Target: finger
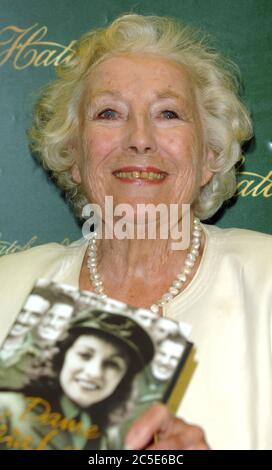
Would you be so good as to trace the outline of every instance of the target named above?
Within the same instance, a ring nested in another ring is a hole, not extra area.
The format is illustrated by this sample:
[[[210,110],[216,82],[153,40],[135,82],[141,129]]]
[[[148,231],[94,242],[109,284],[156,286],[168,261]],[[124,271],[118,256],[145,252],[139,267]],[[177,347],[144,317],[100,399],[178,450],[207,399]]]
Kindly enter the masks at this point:
[[[154,435],[158,433],[161,435],[161,433],[165,433],[170,426],[174,423],[175,417],[171,414],[166,406],[160,403],[156,403],[151,407],[146,410],[134,423],[128,432],[126,438],[125,442],[127,447],[133,449],[143,449],[147,447],[153,440]]]
[[[183,432],[187,430],[190,425],[181,419],[174,416],[172,416],[172,420],[169,426],[167,426],[163,428],[159,431],[156,434],[159,439],[162,440],[173,435],[176,435]]]
[[[161,441],[155,444],[149,446],[144,450],[210,450],[208,446],[205,442],[201,442],[195,443],[195,444],[188,447],[180,445],[179,439],[174,436],[171,437],[163,441]]]
[[[173,435],[165,439],[161,440],[148,446],[145,450],[182,450],[185,448],[181,444],[179,436]]]
[[[204,432],[199,432],[190,428],[189,430],[181,433],[176,434],[172,434],[167,438],[161,440],[148,446],[146,450],[209,450],[209,447],[205,440]]]

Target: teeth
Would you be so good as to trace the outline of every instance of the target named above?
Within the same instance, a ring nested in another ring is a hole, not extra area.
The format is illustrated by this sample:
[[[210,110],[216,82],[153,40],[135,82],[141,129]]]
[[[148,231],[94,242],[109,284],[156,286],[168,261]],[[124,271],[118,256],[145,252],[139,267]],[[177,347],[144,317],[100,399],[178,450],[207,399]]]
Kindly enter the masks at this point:
[[[165,176],[164,174],[160,173],[148,172],[135,171],[131,172],[120,172],[116,173],[116,176],[120,177],[119,178],[138,179],[147,179],[151,180],[155,179],[158,180],[162,180]]]
[[[90,382],[80,379],[75,380],[82,386],[87,389],[91,390],[95,390],[99,388],[97,385],[92,382]]]

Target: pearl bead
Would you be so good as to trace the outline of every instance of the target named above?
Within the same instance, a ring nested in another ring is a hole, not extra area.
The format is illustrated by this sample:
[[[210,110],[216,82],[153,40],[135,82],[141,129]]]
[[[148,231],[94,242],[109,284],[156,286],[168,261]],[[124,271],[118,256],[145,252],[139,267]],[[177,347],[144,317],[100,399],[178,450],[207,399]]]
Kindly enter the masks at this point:
[[[88,266],[91,267],[96,267],[96,261],[92,260],[88,262]]]
[[[184,283],[185,282],[187,278],[184,272],[182,273],[177,276],[178,280]]]
[[[184,268],[184,273],[186,274],[190,274],[192,270],[191,267],[188,266]]]
[[[170,287],[169,291],[172,295],[176,295],[180,292],[179,291],[178,289],[174,287]]]
[[[156,304],[152,304],[154,305],[151,305],[150,310],[155,313],[158,313],[159,312],[159,308]]]
[[[166,300],[164,301],[168,302],[173,298],[172,294],[168,293],[167,293],[162,296],[162,300]]]
[[[178,289],[180,289],[182,285],[182,282],[181,282],[177,280],[176,279],[173,283],[173,286]]]
[[[185,264],[186,267],[188,267],[192,268],[194,264],[194,262],[188,259],[186,259]]]
[[[199,238],[201,235],[201,230],[197,228],[195,228],[192,233],[193,237],[195,237]]]
[[[200,246],[200,242],[198,241],[194,241],[193,240],[192,245],[193,248],[198,250],[198,249]]]
[[[98,274],[97,269],[97,268],[93,266],[89,266],[89,270],[90,274],[91,275],[93,276]]]
[[[98,274],[93,274],[92,277],[93,280],[95,281],[100,279],[100,275]]]

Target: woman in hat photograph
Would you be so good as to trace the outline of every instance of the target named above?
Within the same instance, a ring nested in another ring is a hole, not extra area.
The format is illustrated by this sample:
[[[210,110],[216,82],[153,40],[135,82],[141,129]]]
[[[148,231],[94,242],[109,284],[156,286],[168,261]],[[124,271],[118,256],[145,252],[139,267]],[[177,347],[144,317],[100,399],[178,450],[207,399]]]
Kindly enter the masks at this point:
[[[0,438],[1,448],[12,448],[12,432],[16,428],[22,438],[16,441],[19,449],[92,449],[121,448],[122,444],[119,426],[129,414],[137,395],[137,387],[135,381],[138,375],[153,358],[155,349],[150,335],[135,320],[128,316],[96,310],[91,312],[81,313],[76,319],[72,320],[65,339],[56,343],[57,352],[52,360],[53,376],[39,376],[21,391],[11,392],[7,390],[0,392],[0,417],[2,434]]]

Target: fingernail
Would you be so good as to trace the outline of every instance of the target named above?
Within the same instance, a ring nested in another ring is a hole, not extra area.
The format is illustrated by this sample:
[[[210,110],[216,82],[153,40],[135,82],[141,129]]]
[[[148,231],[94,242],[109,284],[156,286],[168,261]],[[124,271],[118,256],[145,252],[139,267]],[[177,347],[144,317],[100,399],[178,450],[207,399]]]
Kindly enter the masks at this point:
[[[136,439],[128,437],[130,438],[127,439],[126,437],[126,440],[124,444],[124,449],[127,450],[136,450],[137,448],[137,446],[135,446],[135,440]]]
[[[134,450],[131,446],[126,445],[124,446],[124,450],[125,450],[129,451]]]

